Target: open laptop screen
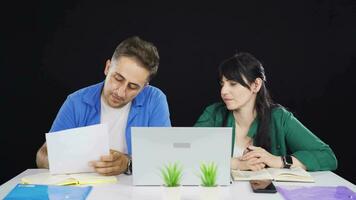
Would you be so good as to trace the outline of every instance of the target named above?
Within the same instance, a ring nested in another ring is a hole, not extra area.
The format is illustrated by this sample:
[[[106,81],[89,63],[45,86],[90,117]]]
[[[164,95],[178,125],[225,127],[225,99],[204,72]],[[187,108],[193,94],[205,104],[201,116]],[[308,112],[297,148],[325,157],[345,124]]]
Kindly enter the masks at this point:
[[[229,185],[231,180],[230,172],[230,168],[232,132],[232,128],[220,127],[156,127],[132,127],[132,141],[133,185],[164,185],[161,170],[164,166],[177,162],[183,167],[182,185],[200,185],[200,164],[214,162],[217,164],[217,185]]]

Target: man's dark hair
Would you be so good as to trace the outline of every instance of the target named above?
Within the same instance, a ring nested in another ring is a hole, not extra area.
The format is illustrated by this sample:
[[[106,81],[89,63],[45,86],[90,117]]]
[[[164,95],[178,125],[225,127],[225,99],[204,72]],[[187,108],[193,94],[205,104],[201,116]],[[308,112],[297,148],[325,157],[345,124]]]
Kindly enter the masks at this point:
[[[148,71],[150,72],[149,79],[150,81],[156,74],[158,69],[159,61],[159,56],[157,48],[151,43],[142,39],[137,36],[133,36],[133,37],[128,38],[121,42],[116,48],[114,53],[112,57],[112,60],[118,60],[119,56],[124,56],[133,57],[139,60]]]

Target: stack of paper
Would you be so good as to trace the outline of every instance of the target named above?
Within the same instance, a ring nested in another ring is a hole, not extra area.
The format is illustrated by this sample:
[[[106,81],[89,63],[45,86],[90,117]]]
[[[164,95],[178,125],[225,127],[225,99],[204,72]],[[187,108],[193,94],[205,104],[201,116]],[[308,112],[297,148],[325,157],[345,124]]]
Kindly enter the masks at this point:
[[[69,129],[61,131],[48,133],[46,135],[46,139],[48,152],[49,168],[51,174],[64,174],[71,173],[94,172],[94,168],[89,166],[89,162],[94,161],[99,161],[101,156],[108,155],[110,154],[109,145],[108,129],[106,124],[99,124],[84,127]]]

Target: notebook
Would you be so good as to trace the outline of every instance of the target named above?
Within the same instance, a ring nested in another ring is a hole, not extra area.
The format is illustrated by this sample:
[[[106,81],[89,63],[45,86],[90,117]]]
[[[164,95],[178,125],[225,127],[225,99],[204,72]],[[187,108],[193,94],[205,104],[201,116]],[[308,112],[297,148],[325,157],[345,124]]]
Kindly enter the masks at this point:
[[[100,175],[96,173],[88,173],[70,174],[52,175],[48,172],[44,173],[40,173],[26,176],[21,179],[21,183],[26,184],[34,184],[55,185],[93,185],[105,183],[117,183],[117,179],[116,176],[106,176]]]
[[[277,181],[294,182],[315,182],[312,176],[308,172],[303,169],[299,167],[295,167],[295,168],[288,169],[270,168],[266,168],[259,171],[247,171],[235,170],[231,170],[231,174],[232,176],[234,181],[245,180],[261,180],[265,179]]]
[[[11,190],[3,200],[27,200],[31,199],[42,200],[63,200],[61,199],[70,200],[85,200],[89,194],[93,186],[80,187],[72,186],[57,186],[39,185],[29,184],[31,185],[17,184],[14,189]]]
[[[232,128],[220,127],[213,128],[201,127],[132,127],[132,161],[133,185],[163,185],[164,183],[161,171],[163,167],[177,162],[181,165],[183,172],[181,181],[181,185],[201,185],[200,174],[200,164],[214,162],[217,166],[217,185],[228,185],[231,183],[230,166],[231,152]]]

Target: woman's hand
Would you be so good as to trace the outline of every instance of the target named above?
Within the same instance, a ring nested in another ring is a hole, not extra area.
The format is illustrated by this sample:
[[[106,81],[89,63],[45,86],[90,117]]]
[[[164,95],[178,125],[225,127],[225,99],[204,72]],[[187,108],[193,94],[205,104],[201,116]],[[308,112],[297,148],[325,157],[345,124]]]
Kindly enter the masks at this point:
[[[239,158],[234,157],[234,158],[231,159],[231,169],[246,170],[258,171],[264,169],[266,165],[262,162],[258,162],[258,159],[256,158],[252,158],[248,160],[242,160]]]
[[[281,168],[283,167],[283,163],[280,156],[277,156],[273,155],[261,147],[250,146],[248,147],[249,151],[241,157],[241,160],[244,161],[249,161],[251,166],[252,165],[263,163],[268,166],[274,168]]]

